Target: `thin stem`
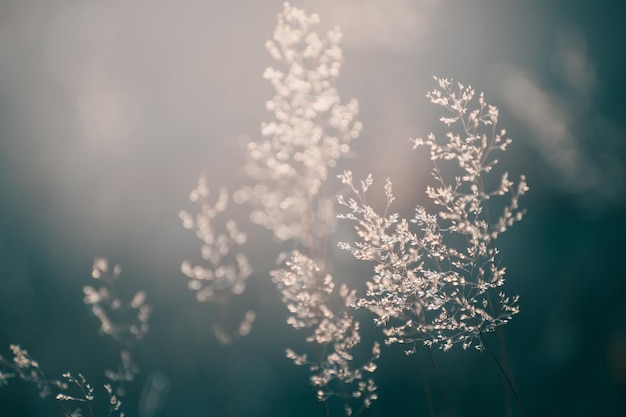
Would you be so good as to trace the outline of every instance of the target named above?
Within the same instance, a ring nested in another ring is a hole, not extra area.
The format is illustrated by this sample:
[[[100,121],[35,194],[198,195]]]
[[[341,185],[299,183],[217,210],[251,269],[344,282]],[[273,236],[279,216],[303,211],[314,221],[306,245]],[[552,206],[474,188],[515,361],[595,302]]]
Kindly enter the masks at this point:
[[[82,394],[85,399],[85,401],[87,404],[88,410],[91,417],[95,417],[94,416],[93,410],[91,406],[91,402],[88,398],[88,395],[84,388],[84,386],[82,384],[78,385],[80,390]]]
[[[442,382],[437,365],[436,365],[433,355],[432,357],[432,352],[431,347],[427,348],[430,360],[437,379],[440,390],[441,390],[445,405],[446,405],[447,412],[449,417],[452,417],[452,414],[448,399],[444,388]]]
[[[422,380],[426,394],[427,399],[427,403],[430,417],[435,417],[434,406],[433,407],[432,395],[429,382],[425,372],[421,372],[422,376]],[[421,349],[418,349],[418,355],[420,366],[423,371],[425,368],[423,358],[421,351]]]
[[[512,384],[507,380],[507,376],[503,370],[502,374],[505,381],[504,386],[504,392],[505,402],[507,417],[512,417],[512,411],[509,385]],[[501,351],[502,351],[506,369],[505,370],[512,377],[512,372],[508,364],[508,357],[506,353],[504,335],[503,331],[502,326],[498,326],[497,331],[499,338]],[[490,294],[487,292],[486,294],[491,312],[491,313],[495,315],[497,314],[494,307]],[[484,340],[484,336],[481,331],[480,335]],[[516,386],[513,384],[514,388]],[[504,370],[504,366],[502,369]]]
[[[503,364],[505,369],[510,376],[512,384],[515,390],[517,388],[514,380],[512,370],[509,362],[505,344],[503,328],[500,325],[497,329],[497,332],[500,344],[500,348],[503,358]],[[508,388],[505,384],[505,397],[507,417],[512,417],[511,400],[510,393]]]
[[[529,415],[520,397],[518,392],[501,363],[497,356],[487,341],[487,340],[481,330],[480,335],[481,339],[489,352],[494,359],[500,371],[504,377],[509,387],[513,393],[524,416],[529,417]]]

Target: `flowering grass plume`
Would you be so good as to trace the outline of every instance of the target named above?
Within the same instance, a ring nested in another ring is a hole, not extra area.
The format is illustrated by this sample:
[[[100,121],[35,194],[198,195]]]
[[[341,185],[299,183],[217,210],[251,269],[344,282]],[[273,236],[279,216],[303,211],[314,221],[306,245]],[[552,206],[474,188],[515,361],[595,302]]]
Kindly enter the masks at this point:
[[[85,304],[91,305],[92,311],[100,322],[100,333],[111,337],[123,346],[120,352],[121,361],[117,371],[106,370],[104,374],[107,379],[116,385],[115,392],[109,383],[104,385],[108,398],[108,410],[107,417],[123,417],[124,413],[120,410],[122,403],[119,397],[124,395],[124,384],[133,381],[140,370],[131,357],[131,350],[137,342],[143,339],[149,328],[148,323],[152,308],[146,303],[146,295],[144,291],[137,292],[130,301],[124,301],[116,292],[116,282],[122,273],[119,265],[110,268],[107,258],[95,258],[93,264],[92,277],[98,284],[83,287]],[[92,403],[95,397],[94,389],[82,374],[73,375],[69,372],[64,373],[60,380],[48,380],[38,362],[31,357],[28,352],[17,345],[10,345],[13,355],[12,362],[0,356],[0,386],[6,385],[11,378],[17,378],[35,385],[41,398],[53,397],[63,417],[95,417]]]
[[[42,399],[52,397],[56,403],[63,417],[80,417],[84,416],[95,417],[92,405],[95,397],[94,389],[81,373],[76,377],[68,372],[64,373],[61,380],[48,380],[38,362],[31,357],[28,352],[17,345],[9,345],[14,357],[11,362],[0,355],[0,386],[8,384],[9,379],[17,378],[36,386]],[[113,392],[109,385],[104,385],[108,395],[109,408],[107,417],[124,417],[124,413],[120,411],[121,402]]]
[[[344,398],[344,410],[348,416],[352,415],[355,409],[359,412],[368,407],[377,397],[376,386],[372,378],[367,376],[376,370],[375,360],[380,356],[380,347],[376,342],[372,349],[371,358],[362,365],[355,368],[353,353],[354,348],[360,343],[359,322],[355,321],[351,313],[351,306],[356,300],[356,290],[351,290],[343,283],[337,289],[331,275],[325,274],[315,261],[295,250],[285,268],[272,271],[273,280],[281,291],[283,300],[291,314],[287,322],[296,329],[306,328],[313,332],[305,339],[318,347],[316,358],[311,360],[307,354],[300,355],[287,348],[287,357],[293,360],[296,365],[308,365],[312,373],[311,382],[317,389],[317,396],[320,401],[325,401],[334,396]]]
[[[37,388],[41,398],[46,398],[52,394],[51,384],[45,376],[38,362],[31,357],[28,352],[17,345],[11,344],[10,348],[13,354],[13,358],[11,361],[0,355],[0,386],[7,385],[10,379],[14,378],[18,378],[24,381],[34,384]],[[53,383],[58,386],[58,380]]]
[[[343,397],[345,414],[351,415],[371,405],[377,394],[374,381],[366,375],[374,371],[379,352],[377,343],[372,350],[372,358],[361,365],[354,365],[353,351],[360,342],[359,324],[352,316],[350,306],[356,299],[355,291],[342,284],[337,289],[324,259],[324,248],[335,221],[334,202],[324,193],[329,171],[341,156],[349,151],[349,143],[360,135],[361,123],[357,120],[358,104],[354,99],[343,105],[334,84],[340,73],[343,57],[340,46],[341,32],[336,27],[322,36],[315,31],[320,16],[306,13],[285,3],[272,38],[266,45],[268,52],[277,62],[277,67],[269,67],[263,75],[275,88],[275,96],[265,104],[276,120],[261,125],[263,140],[248,143],[246,171],[254,185],[240,189],[235,198],[252,206],[251,221],[269,229],[279,241],[292,241],[297,249],[283,257],[287,262],[271,274],[291,315],[287,322],[297,329],[306,328],[313,332],[306,340],[315,346],[316,354],[314,360],[287,349],[287,356],[298,365],[308,365],[312,373],[311,382],[316,387],[318,398],[325,402],[332,397]]]
[[[367,283],[367,295],[356,302],[356,306],[367,308],[376,315],[375,323],[383,328],[387,343],[413,344],[406,353],[413,353],[416,341],[429,346],[436,345],[445,351],[458,343],[465,349],[474,344],[479,351],[483,347],[481,335],[509,321],[519,310],[517,296],[509,297],[500,290],[504,283],[505,268],[501,265],[496,240],[508,227],[522,218],[523,212],[518,206],[519,199],[528,189],[524,176],[514,185],[505,171],[490,189],[487,184],[493,184],[492,170],[498,162],[494,154],[505,150],[511,142],[504,130],[497,129],[498,109],[486,102],[481,92],[475,105],[474,90],[459,83],[455,89],[451,80],[436,78],[440,88],[426,94],[431,102],[444,108],[447,113],[439,119],[450,129],[442,142],[431,133],[426,139],[418,138],[413,140],[415,147],[429,147],[436,186],[427,186],[426,194],[441,210],[435,214],[429,214],[424,207],[418,206],[412,219],[408,220],[389,212],[394,198],[391,181],[387,180],[384,188],[388,205],[381,215],[368,205],[366,195],[373,181],[371,175],[357,187],[349,170],[338,177],[351,191],[351,197],[338,196],[338,202],[348,210],[338,217],[354,221],[359,240],[353,243],[342,242],[338,246],[349,251],[358,259],[376,262],[374,278]],[[454,166],[444,166],[448,161],[457,163],[458,175],[446,175],[447,170],[453,171]]]
[[[196,188],[192,190],[189,196],[189,200],[198,205],[198,211],[193,215],[186,211],[180,211],[179,216],[185,228],[195,231],[196,236],[202,241],[201,255],[206,264],[193,266],[189,261],[183,261],[181,265],[181,272],[189,278],[188,287],[195,292],[199,302],[215,302],[223,308],[227,307],[232,297],[240,295],[245,291],[247,278],[252,274],[252,268],[241,248],[247,240],[247,235],[240,230],[236,222],[231,219],[224,222],[218,222],[218,217],[227,210],[230,197],[226,189],[222,188],[212,204],[209,199],[210,193],[208,185],[208,179],[201,175]],[[225,324],[215,325],[216,336],[221,343],[228,344],[236,337],[240,337],[249,334],[256,316],[254,310],[248,310],[235,331],[226,328]]]
[[[143,290],[136,292],[130,300],[125,300],[117,294],[116,284],[121,274],[121,265],[116,265],[111,268],[107,259],[100,257],[94,259],[91,275],[97,284],[83,287],[84,297],[84,303],[90,305],[93,313],[100,322],[100,333],[111,337],[122,345],[120,352],[120,363],[117,370],[105,370],[105,376],[112,382],[119,383],[116,393],[120,396],[124,394],[123,384],[132,381],[139,372],[139,368],[132,358],[132,351],[136,344],[141,341],[149,330],[149,320],[152,308],[147,302],[146,294]]]
[[[342,50],[339,45],[342,35],[338,28],[332,29],[322,36],[315,31],[320,17],[316,14],[308,14],[285,3],[271,40],[265,46],[278,65],[266,68],[264,76],[275,88],[275,96],[266,103],[267,110],[273,112],[275,120],[261,125],[263,140],[248,142],[246,172],[254,182],[254,186],[244,188],[237,193],[237,199],[252,203],[251,221],[270,229],[280,241],[295,240],[310,248],[316,239],[327,235],[334,221],[333,202],[321,193],[328,174],[328,170],[336,165],[336,160],[349,151],[349,143],[359,136],[363,124],[356,119],[359,103],[353,99],[343,105],[334,83],[339,76],[343,60]]]

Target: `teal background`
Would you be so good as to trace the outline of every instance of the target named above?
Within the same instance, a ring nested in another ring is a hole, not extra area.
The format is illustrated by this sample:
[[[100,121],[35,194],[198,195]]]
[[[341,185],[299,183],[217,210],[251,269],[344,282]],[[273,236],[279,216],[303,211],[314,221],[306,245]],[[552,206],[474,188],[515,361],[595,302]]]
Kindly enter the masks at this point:
[[[186,199],[200,172],[206,172],[214,189],[223,184],[235,188],[244,183],[242,137],[259,138],[259,124],[270,117],[263,104],[274,92],[260,74],[272,62],[263,45],[271,35],[282,1],[33,1],[1,0],[0,13],[0,354],[9,357],[9,343],[19,344],[37,358],[48,376],[82,372],[98,389],[104,382],[101,371],[116,364],[117,345],[97,334],[98,322],[82,302],[82,286],[90,284],[92,258],[101,255],[122,266],[125,291],[145,289],[154,310],[149,334],[137,350],[142,372],[124,400],[126,416],[137,416],[143,386],[153,377],[171,387],[157,416],[325,416],[308,381],[308,371],[284,358],[284,348],[305,351],[304,335],[285,324],[287,313],[268,275],[281,245],[270,246],[271,235],[250,225],[249,254],[257,267],[244,300],[257,311],[257,322],[251,335],[226,350],[213,337],[211,322],[216,313],[211,306],[196,303],[178,267],[183,259],[198,259],[199,241],[179,224],[178,210],[191,208]],[[360,103],[364,132],[337,169],[351,169],[361,177],[372,171],[379,186],[388,175],[398,196],[395,209],[410,217],[414,205],[425,203],[423,191],[430,180],[427,155],[411,149],[408,139],[438,129],[438,110],[428,103],[424,93],[434,87],[433,74],[471,83],[500,109],[500,123],[515,141],[500,163],[514,178],[525,172],[532,190],[522,201],[527,217],[501,238],[500,247],[507,270],[506,292],[520,295],[521,313],[505,327],[507,349],[519,390],[531,416],[621,415],[626,405],[626,281],[623,238],[626,232],[626,59],[623,3],[604,1],[395,1],[384,2],[299,1],[293,5],[320,13],[323,27],[337,24],[343,27],[345,63],[338,87],[344,100],[354,96]],[[496,365],[487,353],[455,351],[434,353],[454,416],[504,416],[504,385]],[[385,349],[375,376],[380,390],[370,416],[429,415],[422,378],[429,379],[436,415],[445,415],[445,406],[431,368],[392,346]],[[58,416],[52,400],[40,401],[34,388],[15,380],[0,390],[0,416]],[[370,269],[335,250],[336,278],[362,290]],[[359,311],[366,346],[379,337],[366,312]],[[348,236],[349,226],[342,225],[338,236]]]

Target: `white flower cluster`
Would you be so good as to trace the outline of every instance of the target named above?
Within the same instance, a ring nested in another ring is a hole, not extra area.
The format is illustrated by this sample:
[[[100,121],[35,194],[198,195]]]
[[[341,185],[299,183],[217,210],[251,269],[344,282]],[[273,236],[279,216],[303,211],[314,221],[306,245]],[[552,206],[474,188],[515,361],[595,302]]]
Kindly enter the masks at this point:
[[[84,303],[92,306],[92,312],[100,321],[100,332],[113,338],[124,345],[131,345],[140,340],[145,336],[149,328],[149,318],[152,310],[150,305],[146,303],[146,294],[144,290],[139,291],[129,300],[123,300],[116,292],[115,283],[121,275],[121,265],[116,265],[111,269],[107,259],[99,257],[93,260],[92,278],[98,282],[98,286],[87,286],[83,287],[84,297]]]
[[[320,195],[320,190],[328,175],[328,169],[335,166],[337,159],[349,151],[349,143],[359,136],[362,126],[357,120],[358,104],[354,99],[343,105],[334,83],[340,72],[343,58],[339,45],[341,34],[338,27],[321,36],[313,30],[319,21],[319,15],[306,13],[285,3],[272,39],[266,43],[267,50],[278,63],[277,67],[269,67],[263,75],[274,85],[276,95],[265,104],[274,114],[275,120],[261,126],[263,140],[248,142],[246,172],[256,185],[239,190],[236,196],[238,200],[250,202],[254,208],[251,214],[252,221],[273,231],[274,235],[281,241],[295,240],[309,247],[315,238],[326,234],[333,221],[332,202]],[[309,215],[312,207],[316,217]]]
[[[427,346],[436,345],[446,351],[456,344],[461,344],[464,349],[475,343],[476,349],[482,349],[481,335],[509,321],[519,310],[517,296],[509,297],[498,289],[504,284],[505,267],[501,266],[495,241],[499,235],[515,222],[521,220],[523,213],[518,206],[519,197],[529,190],[523,175],[515,186],[505,172],[494,189],[488,190],[485,185],[491,182],[486,179],[498,161],[493,156],[494,151],[504,151],[510,142],[503,130],[497,130],[498,109],[488,105],[481,93],[476,110],[468,108],[474,97],[474,89],[461,85],[453,92],[452,81],[437,78],[441,90],[434,90],[427,95],[433,103],[444,107],[450,114],[439,119],[447,126],[460,126],[459,133],[447,132],[445,143],[438,143],[434,134],[413,140],[415,146],[429,146],[434,167],[433,174],[438,186],[427,188],[426,193],[441,210],[438,214],[428,214],[424,207],[417,207],[415,215],[410,221],[388,212],[394,199],[391,183],[388,179],[385,188],[387,206],[382,216],[366,203],[366,194],[372,182],[371,175],[358,188],[354,185],[351,172],[344,172],[339,179],[351,189],[353,197],[338,196],[339,204],[348,208],[348,212],[338,217],[355,221],[359,241],[353,243],[339,243],[340,247],[350,251],[358,259],[376,262],[375,275],[368,285],[366,297],[359,299],[355,305],[366,308],[376,314],[376,323],[384,328],[387,344],[424,342]],[[455,160],[462,173],[450,180],[439,165],[441,160]],[[503,207],[497,197],[508,196],[510,202]],[[490,215],[499,210],[500,214],[494,221]],[[498,290],[497,301],[490,294]],[[413,346],[407,353],[415,351]]]
[[[27,351],[23,349],[18,345],[11,344],[10,348],[13,354],[13,359],[11,362],[0,355],[0,386],[8,384],[9,379],[17,377],[27,382],[33,383],[38,388],[40,398],[45,398],[52,394],[49,382],[46,379],[37,361],[30,356]]]
[[[331,396],[344,398],[344,410],[347,415],[370,406],[377,396],[374,381],[363,374],[375,371],[374,362],[380,354],[379,344],[374,345],[371,359],[359,367],[354,365],[353,350],[360,343],[359,324],[351,314],[350,305],[356,301],[356,293],[343,284],[337,288],[323,261],[316,259],[314,254],[323,254],[325,244],[335,222],[334,202],[323,193],[329,171],[340,157],[350,150],[349,143],[359,136],[362,125],[356,118],[359,106],[355,99],[343,105],[334,83],[339,75],[343,58],[340,46],[341,32],[336,28],[321,36],[314,30],[320,19],[316,14],[309,15],[285,2],[272,38],[266,45],[268,52],[278,63],[278,68],[270,67],[263,74],[274,86],[276,94],[267,104],[267,109],[274,113],[275,120],[261,125],[263,140],[248,143],[246,171],[253,184],[235,193],[235,200],[251,204],[251,221],[268,228],[279,241],[293,241],[296,247],[304,248],[309,257],[294,249],[283,268],[270,272],[291,314],[287,322],[297,329],[306,328],[313,332],[306,340],[320,350],[315,361],[309,361],[307,355],[299,355],[288,349],[286,355],[299,365],[308,364],[312,373],[311,382],[316,387],[320,401],[327,401]]]
[[[207,262],[208,266],[192,266],[189,261],[182,261],[181,270],[183,274],[190,278],[188,286],[195,291],[198,301],[202,302],[207,301],[226,302],[230,294],[239,295],[244,292],[247,278],[251,275],[252,269],[245,254],[236,248],[240,247],[247,241],[247,235],[238,228],[237,223],[233,220],[226,221],[224,230],[218,230],[221,225],[215,219],[228,208],[229,196],[227,189],[221,189],[213,205],[209,201],[210,191],[207,184],[207,177],[201,176],[195,189],[190,192],[189,200],[198,205],[199,211],[194,215],[182,210],[179,215],[184,227],[195,231],[197,237],[202,241],[201,252],[202,258]]]
[[[71,373],[67,372],[61,376],[68,382],[62,382],[66,390],[69,389],[69,385],[74,386],[78,389],[79,395],[73,395],[62,393],[57,394],[55,398],[58,400],[63,401],[90,402],[94,400],[94,388],[90,385],[82,374],[78,374],[78,377],[74,377]]]
[[[332,276],[323,272],[321,268],[309,257],[295,251],[286,263],[286,268],[272,271],[273,280],[281,291],[283,300],[291,314],[287,322],[296,329],[305,328],[312,329],[312,334],[305,340],[320,347],[321,353],[316,360],[310,360],[307,354],[299,355],[287,348],[287,357],[293,360],[296,365],[308,365],[312,373],[311,382],[318,389],[317,393],[319,401],[325,401],[332,396],[344,397],[344,409],[349,416],[354,412],[354,402],[366,408],[377,398],[376,386],[372,378],[366,378],[364,373],[373,373],[377,367],[374,362],[380,355],[380,347],[376,342],[373,347],[371,358],[361,366],[354,367],[353,349],[360,343],[359,322],[355,321],[351,313],[351,306],[356,300],[356,292],[343,284],[336,289]]]
[[[109,398],[109,416],[123,417],[124,413],[120,410],[121,402],[118,397],[124,394],[123,384],[132,381],[139,371],[139,367],[133,362],[130,349],[145,336],[149,327],[148,322],[152,309],[146,302],[146,295],[144,291],[139,291],[128,301],[124,301],[116,293],[115,284],[121,273],[121,267],[117,264],[111,269],[106,258],[96,258],[93,263],[92,278],[98,281],[98,285],[83,287],[85,304],[91,305],[92,311],[100,322],[100,333],[110,336],[124,346],[120,353],[121,361],[117,371],[105,370],[105,377],[111,381],[117,383],[116,395],[112,390],[110,385],[105,385]],[[12,363],[0,355],[0,386],[7,384],[10,378],[16,377],[37,386],[41,399],[53,395],[64,417],[81,417],[87,412],[90,416],[94,415],[91,404],[94,399],[94,390],[81,373],[76,377],[68,372],[64,373],[61,380],[48,380],[37,362],[23,349],[16,345],[10,345],[14,357]]]
[[[30,382],[36,386],[42,399],[51,396],[57,401],[61,414],[65,417],[80,417],[84,415],[94,415],[91,405],[95,398],[94,389],[80,373],[76,378],[69,372],[64,373],[61,380],[47,380],[38,362],[31,357],[28,352],[17,345],[9,345],[13,355],[13,360],[9,361],[0,355],[0,386],[7,384],[9,378],[16,377],[26,382]],[[121,402],[113,395],[109,386],[105,385],[109,395],[109,401],[110,407],[108,416],[124,417],[124,413],[120,411]]]
[[[224,309],[228,305],[232,296],[240,295],[245,291],[247,278],[251,275],[253,270],[246,256],[240,249],[247,240],[247,235],[239,229],[236,222],[232,219],[222,222],[217,220],[218,216],[227,210],[230,197],[226,189],[222,188],[213,203],[209,202],[210,191],[208,185],[208,179],[201,175],[196,188],[192,190],[189,196],[190,201],[198,205],[199,211],[194,215],[183,210],[178,214],[185,228],[195,231],[197,237],[202,241],[201,256],[207,262],[206,266],[192,266],[190,262],[185,260],[181,265],[181,272],[189,278],[188,287],[196,293],[197,300],[201,302],[210,301],[216,303]],[[215,333],[218,340],[223,344],[230,344],[234,337],[240,337],[249,334],[256,317],[254,310],[248,310],[239,324],[237,329],[233,331],[226,329],[226,323],[215,324]]]
[[[124,300],[117,294],[116,283],[121,274],[121,265],[116,265],[111,269],[107,259],[100,257],[94,259],[92,270],[92,278],[98,282],[99,286],[87,286],[83,288],[85,304],[91,305],[92,311],[100,322],[100,333],[110,336],[122,345],[120,352],[120,362],[116,370],[106,369],[105,376],[108,380],[119,383],[116,391],[118,396],[124,396],[124,384],[132,381],[139,372],[139,367],[133,360],[131,351],[134,346],[145,337],[149,329],[149,319],[153,308],[147,302],[147,296],[144,290],[136,292],[130,300]]]

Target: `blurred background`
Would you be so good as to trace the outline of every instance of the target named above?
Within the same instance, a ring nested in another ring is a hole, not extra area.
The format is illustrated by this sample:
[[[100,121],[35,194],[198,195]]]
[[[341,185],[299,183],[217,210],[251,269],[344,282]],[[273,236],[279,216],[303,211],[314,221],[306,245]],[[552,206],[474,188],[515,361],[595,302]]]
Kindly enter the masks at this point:
[[[0,0],[0,355],[10,357],[9,343],[26,348],[52,379],[64,372],[84,373],[102,396],[103,369],[116,366],[118,345],[97,333],[99,323],[83,303],[82,287],[89,284],[93,258],[101,255],[122,266],[122,284],[129,294],[144,288],[153,307],[150,331],[136,352],[142,371],[123,401],[127,416],[325,416],[308,381],[308,370],[283,357],[285,347],[305,351],[304,334],[286,325],[287,312],[268,275],[281,245],[270,246],[271,234],[250,225],[249,257],[258,265],[243,300],[258,313],[253,332],[227,349],[218,343],[211,328],[216,314],[211,305],[197,303],[180,270],[182,260],[199,258],[199,241],[179,224],[178,211],[192,208],[187,198],[201,171],[207,174],[212,189],[224,185],[234,188],[244,183],[242,140],[260,138],[259,124],[271,119],[263,104],[274,92],[261,75],[272,62],[263,45],[271,36],[283,1],[119,0]],[[619,415],[626,405],[626,276],[623,265],[626,228],[626,54],[624,50],[626,7],[618,2],[569,0],[509,2],[494,0],[301,0],[291,4],[321,14],[321,28],[342,27],[345,63],[338,87],[343,100],[359,99],[364,130],[350,157],[339,162],[337,170],[352,169],[357,177],[372,172],[380,185],[385,177],[393,179],[397,211],[410,216],[415,205],[425,203],[424,189],[431,180],[428,157],[421,150],[411,151],[409,139],[439,130],[438,111],[424,96],[435,85],[432,76],[452,77],[485,93],[488,101],[500,107],[500,123],[515,141],[500,161],[513,178],[526,173],[531,191],[522,201],[528,215],[501,238],[500,247],[507,270],[506,292],[520,295],[521,312],[505,328],[508,353],[521,395],[531,416]],[[503,379],[489,354],[455,349],[450,353],[435,352],[454,416],[505,416]],[[380,389],[371,416],[429,415],[423,379],[430,381],[436,416],[446,411],[431,370],[392,346],[385,349],[375,376]],[[0,416],[59,416],[52,400],[39,400],[35,388],[18,380],[0,388]],[[371,270],[338,251],[331,254],[343,281],[361,289]],[[164,391],[156,411],[139,411],[142,393],[155,385]],[[359,312],[366,344],[379,337],[366,312]],[[342,225],[337,236],[349,236],[350,226]]]

